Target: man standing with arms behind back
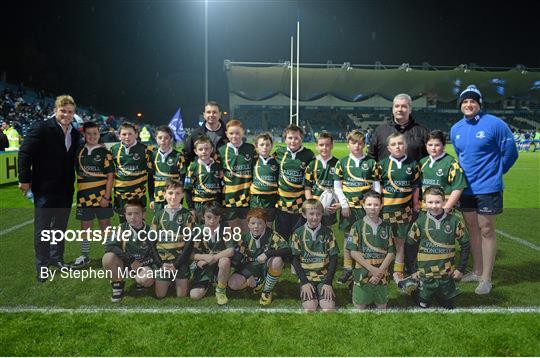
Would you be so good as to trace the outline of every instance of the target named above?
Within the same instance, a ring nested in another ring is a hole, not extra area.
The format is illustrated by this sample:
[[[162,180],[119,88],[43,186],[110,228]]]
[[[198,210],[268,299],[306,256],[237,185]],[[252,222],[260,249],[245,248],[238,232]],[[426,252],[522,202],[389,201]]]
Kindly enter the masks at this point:
[[[480,295],[490,293],[492,286],[491,281],[496,252],[496,243],[495,220],[496,215],[502,213],[503,207],[503,175],[510,169],[517,159],[518,155],[512,133],[506,123],[500,119],[481,111],[482,99],[481,93],[474,85],[470,85],[461,94],[459,98],[459,105],[464,117],[452,126],[450,136],[461,166],[469,186],[464,190],[459,202],[460,208],[463,214],[470,237],[471,250],[473,255],[473,271],[463,276],[462,281],[467,282],[479,281],[475,293]]]
[[[64,241],[54,244],[42,240],[42,230],[66,230],[73,198],[75,173],[74,169],[76,148],[79,142],[79,133],[71,125],[74,117],[76,105],[72,97],[68,95],[61,95],[56,98],[54,113],[54,117],[38,122],[28,133],[25,137],[19,152],[19,187],[25,195],[31,189],[34,195],[34,234],[35,261],[38,282],[45,282],[48,274],[48,266],[65,267],[64,260]]]

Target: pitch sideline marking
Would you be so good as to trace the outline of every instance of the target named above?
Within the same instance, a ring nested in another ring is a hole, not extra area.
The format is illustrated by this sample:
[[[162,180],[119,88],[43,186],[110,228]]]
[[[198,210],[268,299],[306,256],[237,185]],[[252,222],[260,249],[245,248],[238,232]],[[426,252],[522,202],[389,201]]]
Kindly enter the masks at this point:
[[[19,313],[32,313],[55,314],[69,313],[72,314],[90,314],[109,313],[130,314],[134,313],[151,314],[160,314],[164,313],[181,314],[190,314],[207,313],[211,314],[230,313],[248,313],[277,314],[281,313],[288,314],[304,314],[303,310],[299,308],[259,308],[255,307],[221,308],[208,307],[204,308],[194,308],[190,307],[182,308],[146,308],[142,307],[122,308],[87,307],[77,308],[40,307],[23,306],[16,306],[12,307],[0,307],[0,314]],[[483,307],[463,308],[458,308],[453,310],[437,309],[390,309],[383,311],[368,310],[364,311],[356,309],[339,309],[334,313],[343,314],[363,314],[367,313],[384,314],[424,314],[428,313],[451,314],[467,313],[474,314],[516,314],[525,313],[540,314],[540,307],[532,306],[534,307],[520,307],[498,308]]]
[[[540,246],[536,245],[535,244],[523,239],[511,235],[503,231],[499,230],[495,230],[497,234],[501,234],[500,235],[516,242],[522,245],[533,249],[537,251],[540,251]]]
[[[32,219],[16,225],[10,228],[0,231],[0,236],[2,236],[18,229],[30,224],[34,222],[34,219]]]

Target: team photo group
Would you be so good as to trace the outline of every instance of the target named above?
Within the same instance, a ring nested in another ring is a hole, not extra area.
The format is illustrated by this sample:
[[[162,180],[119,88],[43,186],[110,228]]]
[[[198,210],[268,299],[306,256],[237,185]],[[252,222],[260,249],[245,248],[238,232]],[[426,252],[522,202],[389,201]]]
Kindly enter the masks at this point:
[[[138,138],[138,127],[128,121],[119,125],[119,141],[109,148],[100,142],[99,125],[87,121],[80,132],[71,126],[77,104],[68,94],[57,97],[54,116],[35,125],[24,138],[19,153],[19,186],[25,195],[34,193],[34,241],[37,282],[45,285],[52,270],[88,270],[92,245],[95,219],[102,233],[104,251],[92,255],[102,255],[102,267],[111,283],[111,302],[121,302],[128,287],[160,299],[175,291],[175,296],[195,300],[203,299],[211,289],[219,306],[228,304],[227,291],[251,290],[262,306],[269,306],[277,297],[272,294],[285,269],[293,272],[304,311],[332,311],[336,309],[335,285],[346,285],[354,307],[386,309],[389,300],[388,285],[395,285],[402,294],[411,296],[411,307],[454,309],[454,298],[460,294],[458,283],[474,282],[476,295],[490,294],[496,255],[495,218],[503,209],[503,176],[517,160],[518,154],[512,133],[503,120],[482,111],[482,93],[472,84],[459,95],[458,102],[463,118],[457,118],[449,133],[428,130],[413,119],[411,96],[401,93],[393,98],[391,120],[378,126],[369,136],[357,128],[346,134],[347,155],[339,159],[333,155],[334,138],[327,131],[316,134],[315,152],[303,146],[304,130],[293,123],[283,130],[283,143],[276,143],[269,133],[256,134],[251,144],[246,139],[246,129],[239,118],[223,122],[219,103],[209,102],[203,106],[204,123],[187,137],[179,150],[168,125],[155,129],[155,146],[145,145]],[[44,233],[53,230],[66,231],[73,201],[81,228],[80,256],[69,264],[64,261],[65,240],[44,240]],[[456,158],[445,152],[448,137],[455,150]],[[111,218],[118,214],[120,225],[111,230]],[[472,255],[472,268],[467,266]]]

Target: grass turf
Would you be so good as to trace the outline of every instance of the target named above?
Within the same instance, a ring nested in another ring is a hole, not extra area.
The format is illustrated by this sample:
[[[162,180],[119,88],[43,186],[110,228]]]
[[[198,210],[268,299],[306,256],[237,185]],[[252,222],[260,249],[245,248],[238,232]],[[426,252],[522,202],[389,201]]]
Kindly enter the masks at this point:
[[[0,345],[3,355],[400,355],[540,355],[538,334],[540,322],[538,313],[518,314],[481,314],[460,313],[449,315],[434,313],[414,314],[410,313],[349,315],[340,313],[311,315],[244,313],[193,313],[171,314],[121,313],[50,313],[0,313],[3,329],[0,333]],[[81,306],[111,308],[118,307],[109,302],[110,286],[105,279],[60,279],[41,285],[35,283],[33,260],[33,228],[31,224],[0,236],[0,308],[19,307],[44,307],[77,308]],[[488,296],[474,295],[474,284],[459,284],[463,294],[455,301],[456,307],[486,307],[540,306],[539,264],[538,251],[498,235],[498,250],[494,276],[495,290]],[[521,153],[518,162],[505,177],[504,213],[497,218],[497,230],[539,245],[540,179],[540,153]],[[32,219],[33,211],[31,203],[24,199],[13,184],[0,187],[0,232]],[[128,286],[128,295],[119,306],[137,308],[216,307],[212,292],[200,302],[174,298],[172,294],[162,300],[156,300],[151,293],[136,295]],[[287,268],[276,288],[276,298],[272,308],[300,308],[296,281]],[[249,292],[229,293],[229,307],[244,307],[258,309],[258,298]],[[405,308],[411,306],[410,298],[399,295],[391,283],[389,307]],[[351,308],[350,297],[347,289],[335,284],[338,308]],[[103,250],[99,243],[92,243],[92,267],[99,269]],[[66,261],[75,258],[80,250],[78,243],[67,243],[66,248]],[[338,158],[347,154],[346,144],[336,143],[334,153]],[[72,212],[69,226],[76,229],[79,225]],[[342,233],[336,232],[341,246]],[[426,334],[430,342],[426,346]]]

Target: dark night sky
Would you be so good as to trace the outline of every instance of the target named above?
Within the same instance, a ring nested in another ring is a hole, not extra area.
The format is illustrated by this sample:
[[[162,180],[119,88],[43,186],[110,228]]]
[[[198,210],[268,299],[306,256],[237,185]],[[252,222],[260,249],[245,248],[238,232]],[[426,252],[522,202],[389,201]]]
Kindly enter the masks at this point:
[[[204,3],[200,1],[54,1],[28,2],[2,2],[3,45],[0,60],[0,70],[6,72],[8,82],[15,83],[22,81],[29,87],[47,90],[54,95],[70,92],[81,105],[94,105],[100,112],[131,116],[138,111],[143,112],[145,122],[166,123],[179,106],[183,107],[184,119],[189,126],[194,124],[204,101]],[[494,6],[493,2],[385,1],[209,1],[209,97],[227,106],[227,85],[222,60],[275,62],[290,57],[289,36],[295,31],[297,12],[302,17],[301,61],[323,63],[331,59],[334,63],[373,64],[377,61],[387,64],[407,63],[418,65],[425,61],[435,65],[458,65],[462,63],[475,63],[485,66],[515,66],[540,67],[539,35],[537,13],[528,3],[512,2],[512,6]]]

